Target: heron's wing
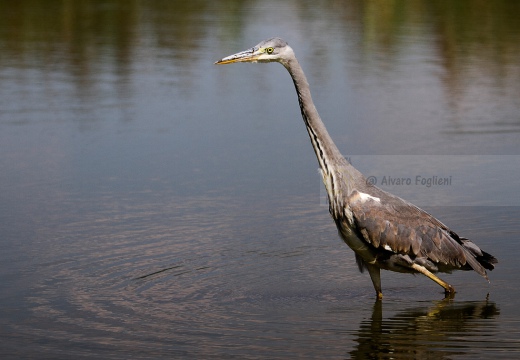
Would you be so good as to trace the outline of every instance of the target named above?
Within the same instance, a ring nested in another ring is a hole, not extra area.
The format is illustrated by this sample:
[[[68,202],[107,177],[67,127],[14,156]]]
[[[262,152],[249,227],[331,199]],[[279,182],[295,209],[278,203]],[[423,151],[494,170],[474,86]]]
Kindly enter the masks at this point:
[[[369,195],[358,191],[353,191],[349,198],[349,203],[356,229],[364,240],[376,248],[381,248],[395,253],[409,255],[415,257],[427,258],[436,263],[441,263],[458,268],[468,264],[475,270],[485,276],[485,271],[475,259],[462,245],[459,237],[442,223],[426,212],[400,198],[380,190]]]

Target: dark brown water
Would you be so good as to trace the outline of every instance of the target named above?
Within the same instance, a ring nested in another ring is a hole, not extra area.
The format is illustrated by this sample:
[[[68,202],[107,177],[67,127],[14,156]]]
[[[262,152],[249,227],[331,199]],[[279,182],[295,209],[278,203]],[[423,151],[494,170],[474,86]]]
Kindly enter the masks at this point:
[[[433,358],[437,359],[514,358],[520,355],[520,317],[516,254],[520,253],[520,136],[520,4],[510,1],[412,1],[282,2],[88,1],[0,1],[0,355],[4,358]],[[500,260],[488,283],[473,272],[442,276],[459,290],[454,300],[444,301],[440,288],[425,278],[384,272],[383,279],[384,302],[375,302],[369,275],[358,273],[352,252],[339,240],[324,201],[316,161],[301,120],[292,83],[284,68],[278,64],[214,66],[214,61],[276,35],[290,42],[307,74],[318,110],[337,144],[355,166],[383,187],[424,207],[463,236],[469,237]]]

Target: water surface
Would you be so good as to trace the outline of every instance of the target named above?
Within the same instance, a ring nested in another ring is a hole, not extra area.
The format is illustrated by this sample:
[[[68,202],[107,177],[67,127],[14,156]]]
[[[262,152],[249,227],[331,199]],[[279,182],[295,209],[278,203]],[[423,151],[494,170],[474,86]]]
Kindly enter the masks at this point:
[[[0,324],[0,352],[3,358],[374,358],[515,358],[520,354],[520,318],[515,254],[519,253],[520,102],[519,25],[520,6],[510,1],[429,2],[329,1],[316,5],[306,2],[261,2],[95,1],[0,1]],[[457,288],[455,300],[445,301],[439,287],[423,277],[383,272],[384,302],[376,302],[369,276],[358,272],[352,252],[339,240],[325,202],[314,155],[301,120],[292,81],[279,64],[213,66],[214,61],[276,35],[291,43],[309,79],[315,102],[336,144],[354,165],[382,187],[413,201],[500,259],[489,284],[475,273],[461,272],[442,276]],[[449,184],[428,186],[415,179],[452,178]],[[410,179],[410,184],[382,183],[389,178]]]

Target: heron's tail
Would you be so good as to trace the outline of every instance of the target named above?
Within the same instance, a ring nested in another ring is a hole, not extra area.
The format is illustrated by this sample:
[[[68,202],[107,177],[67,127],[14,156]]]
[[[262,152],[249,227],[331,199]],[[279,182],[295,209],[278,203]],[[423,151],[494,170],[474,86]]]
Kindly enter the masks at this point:
[[[463,247],[472,257],[471,259],[467,259],[471,267],[476,271],[483,276],[487,278],[485,271],[481,268],[484,268],[490,271],[494,269],[494,264],[498,263],[498,261],[495,257],[488,253],[482,250],[476,245],[467,238],[460,238],[461,244]],[[478,264],[474,263],[477,262]]]
[[[495,257],[488,253],[483,251],[480,252],[482,252],[482,256],[477,256],[476,259],[483,267],[489,270],[493,270],[495,266],[493,265],[498,263],[498,261]]]

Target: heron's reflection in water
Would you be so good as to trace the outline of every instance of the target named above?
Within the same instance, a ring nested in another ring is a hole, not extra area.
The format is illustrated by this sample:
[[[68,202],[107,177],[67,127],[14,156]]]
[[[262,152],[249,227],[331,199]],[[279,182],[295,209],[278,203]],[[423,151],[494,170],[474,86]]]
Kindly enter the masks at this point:
[[[386,358],[399,359],[409,358],[432,359],[442,359],[457,355],[467,354],[470,349],[470,343],[478,340],[477,336],[483,327],[496,326],[496,322],[489,320],[499,316],[499,310],[495,304],[489,301],[456,303],[446,298],[430,307],[416,307],[399,313],[387,319],[383,319],[382,312],[383,302],[375,301],[371,318],[362,322],[355,340],[358,343],[350,353],[352,359],[382,359]]]

